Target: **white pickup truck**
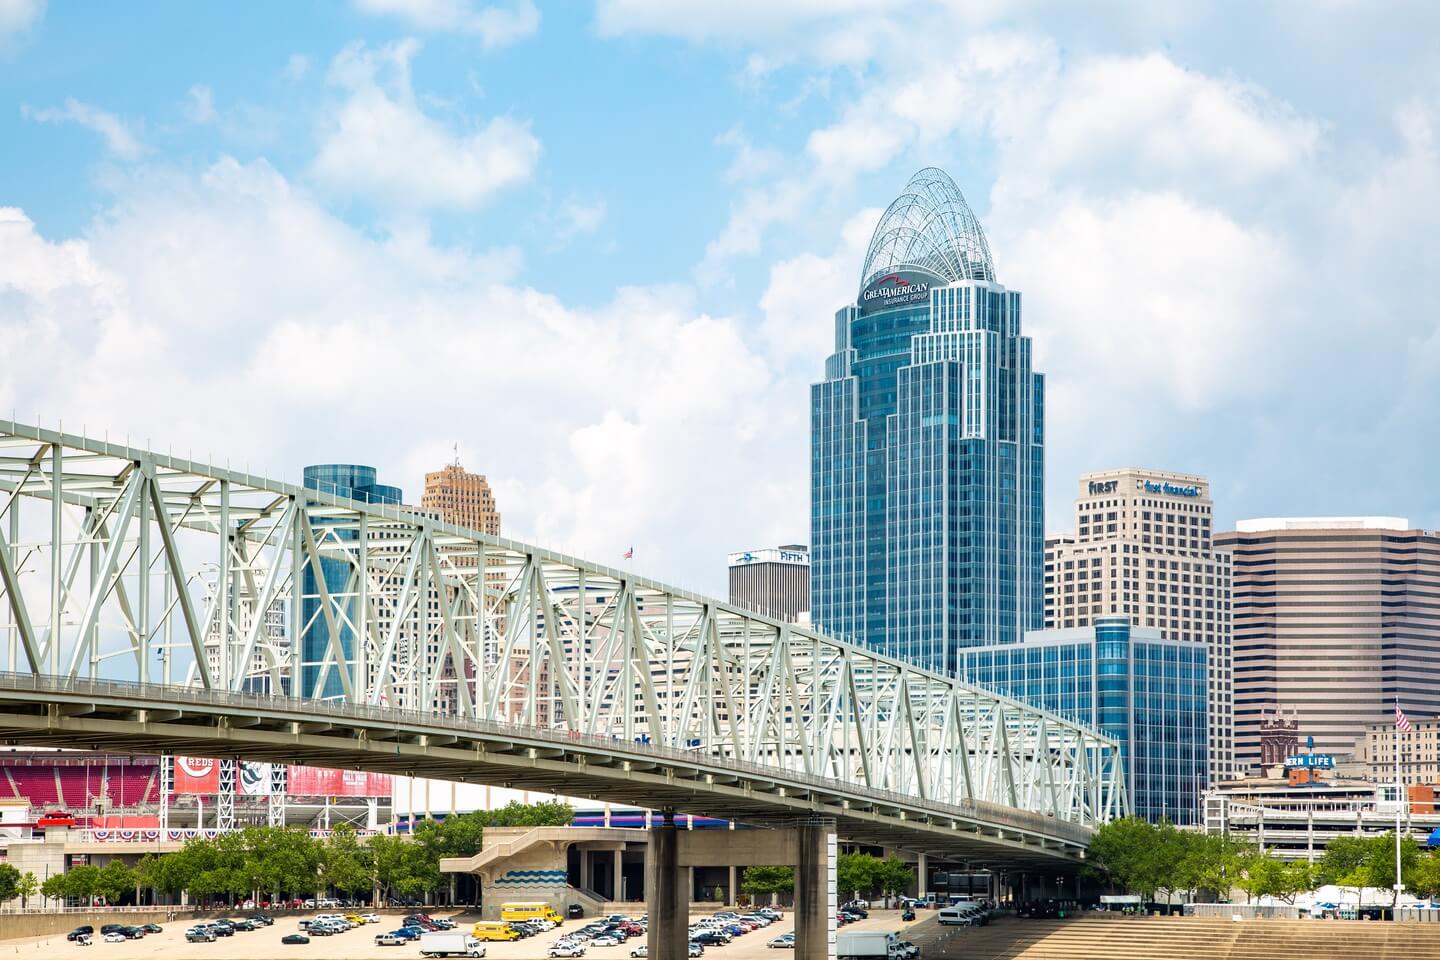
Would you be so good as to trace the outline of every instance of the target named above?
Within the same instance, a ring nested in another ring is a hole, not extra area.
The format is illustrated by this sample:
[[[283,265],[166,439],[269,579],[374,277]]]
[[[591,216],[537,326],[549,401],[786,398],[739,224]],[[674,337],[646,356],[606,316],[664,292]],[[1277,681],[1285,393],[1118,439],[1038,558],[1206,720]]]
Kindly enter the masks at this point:
[[[450,957],[483,958],[486,952],[478,940],[464,932],[431,932],[424,935],[420,941],[420,955],[424,957]]]

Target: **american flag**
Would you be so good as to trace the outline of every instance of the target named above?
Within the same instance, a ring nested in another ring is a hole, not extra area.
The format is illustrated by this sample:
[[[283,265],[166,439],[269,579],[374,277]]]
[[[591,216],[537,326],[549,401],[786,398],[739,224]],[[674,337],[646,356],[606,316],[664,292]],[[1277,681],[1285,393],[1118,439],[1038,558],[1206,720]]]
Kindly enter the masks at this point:
[[[633,559],[633,545],[623,554],[623,559]]]
[[[1411,723],[1397,702],[1395,709],[1395,725],[1401,731],[1408,732],[1412,730]]]

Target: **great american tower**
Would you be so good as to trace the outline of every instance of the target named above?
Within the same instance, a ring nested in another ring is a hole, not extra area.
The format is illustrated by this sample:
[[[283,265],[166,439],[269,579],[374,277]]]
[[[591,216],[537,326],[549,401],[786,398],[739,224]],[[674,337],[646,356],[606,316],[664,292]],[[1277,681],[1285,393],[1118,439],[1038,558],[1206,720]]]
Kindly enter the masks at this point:
[[[951,178],[936,168],[918,171],[879,219],[865,258],[856,301],[835,314],[835,351],[826,359],[824,380],[811,386],[811,616],[826,632],[924,667],[955,674],[958,649],[975,644],[1014,641],[1043,625],[1044,380],[1031,366],[1031,341],[1021,334],[1021,296],[996,282],[991,252],[980,224]]]

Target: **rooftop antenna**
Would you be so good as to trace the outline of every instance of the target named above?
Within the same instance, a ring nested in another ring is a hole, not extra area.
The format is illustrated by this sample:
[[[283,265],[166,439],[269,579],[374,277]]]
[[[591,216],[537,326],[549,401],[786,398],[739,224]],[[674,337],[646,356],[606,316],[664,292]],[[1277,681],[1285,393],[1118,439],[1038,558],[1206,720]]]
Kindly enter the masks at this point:
[[[461,468],[460,459],[458,453],[458,441],[453,447],[454,456],[453,465],[457,468]]]

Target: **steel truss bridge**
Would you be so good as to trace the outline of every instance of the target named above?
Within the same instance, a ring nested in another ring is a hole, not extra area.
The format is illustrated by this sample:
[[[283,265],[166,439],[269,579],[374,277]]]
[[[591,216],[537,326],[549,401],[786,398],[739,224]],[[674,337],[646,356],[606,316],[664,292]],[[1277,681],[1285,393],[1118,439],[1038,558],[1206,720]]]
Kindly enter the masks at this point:
[[[0,656],[0,740],[6,743],[217,757],[223,760],[281,761],[487,783],[761,824],[829,817],[844,838],[1011,867],[1079,860],[1094,825],[1129,811],[1117,742],[1054,715],[806,630],[614,569],[441,522],[417,509],[369,504],[168,455],[0,420]]]

